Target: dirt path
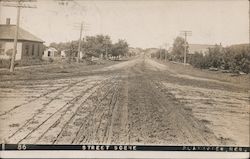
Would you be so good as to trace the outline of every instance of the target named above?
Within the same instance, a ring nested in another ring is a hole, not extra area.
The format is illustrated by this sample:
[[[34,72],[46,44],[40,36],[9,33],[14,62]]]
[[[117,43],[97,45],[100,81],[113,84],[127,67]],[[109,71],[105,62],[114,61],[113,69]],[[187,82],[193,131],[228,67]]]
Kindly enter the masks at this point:
[[[239,92],[239,88],[231,84],[223,83],[217,81],[186,77],[185,75],[177,75],[174,71],[163,65],[149,59],[139,58],[97,70],[90,75],[69,78],[22,81],[11,81],[16,86],[12,88],[6,87],[1,87],[0,100],[0,117],[1,121],[0,130],[0,137],[8,143],[22,143],[63,144],[140,144],[187,145],[248,145],[249,131],[249,114],[248,95],[244,92]]]

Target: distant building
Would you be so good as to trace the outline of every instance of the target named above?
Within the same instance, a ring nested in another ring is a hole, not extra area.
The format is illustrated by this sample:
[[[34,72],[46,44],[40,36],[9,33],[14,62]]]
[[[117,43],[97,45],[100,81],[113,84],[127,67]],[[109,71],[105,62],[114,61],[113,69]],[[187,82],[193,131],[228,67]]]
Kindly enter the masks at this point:
[[[60,53],[61,57],[62,58],[66,58],[66,50],[62,50]]]
[[[195,52],[200,53],[204,55],[208,53],[209,49],[210,48],[214,48],[216,45],[199,44],[189,44],[188,47],[188,53],[190,54],[194,54],[197,53]]]
[[[19,30],[17,48],[16,60],[26,60],[41,59],[42,57],[43,52],[44,48],[43,45],[44,41],[32,34],[25,30],[21,28],[19,28]],[[16,26],[17,25],[11,25],[9,19],[7,19],[5,25],[1,24],[0,27],[0,59],[10,59],[13,51],[14,41]]]
[[[54,48],[53,47],[49,47],[47,48],[46,48],[44,52],[42,57],[45,59],[52,58],[54,58],[56,55],[58,51]]]
[[[71,52],[68,50],[62,50],[60,53],[61,58],[66,58],[67,57],[67,53]],[[80,54],[80,58],[81,60],[84,56],[84,54],[81,50]],[[75,58],[76,59],[78,55],[77,53],[73,55],[72,54],[72,58]]]
[[[81,60],[84,56],[84,54],[81,50],[80,54],[80,58]]]
[[[154,54],[155,53],[160,49],[156,48],[150,48],[146,49],[146,52],[149,54]]]
[[[92,56],[91,59],[91,61],[99,61],[100,59],[100,58]]]

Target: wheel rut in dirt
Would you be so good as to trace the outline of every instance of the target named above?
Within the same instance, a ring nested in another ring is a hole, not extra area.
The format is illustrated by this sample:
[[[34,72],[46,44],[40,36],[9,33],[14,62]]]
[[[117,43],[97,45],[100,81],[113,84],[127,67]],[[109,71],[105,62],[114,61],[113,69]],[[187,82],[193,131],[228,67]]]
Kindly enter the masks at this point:
[[[129,82],[129,94],[129,102],[128,106],[129,114],[129,143],[134,144],[203,144],[207,145],[214,144],[218,144],[215,136],[205,126],[192,116],[192,112],[185,110],[181,102],[176,99],[161,83],[161,78],[151,77],[148,73],[144,61],[136,66],[130,71]]]
[[[213,128],[211,121],[201,119],[200,116],[210,117],[219,113],[223,113],[231,110],[226,110],[209,108],[203,107],[209,105],[198,105],[200,102],[187,103],[186,100],[193,100],[206,99],[215,104],[228,98],[227,92],[223,91],[219,88],[216,92],[220,92],[224,93],[219,99],[215,98],[212,90],[206,87],[204,81],[199,83],[192,79],[179,78],[175,77],[171,71],[158,69],[149,64],[147,60],[138,58],[131,63],[124,63],[108,70],[104,73],[97,73],[93,76],[85,76],[69,79],[62,79],[59,81],[37,81],[32,88],[37,86],[45,90],[38,92],[34,98],[14,107],[0,116],[1,120],[6,121],[1,129],[1,135],[9,143],[38,144],[141,144],[164,145],[221,145],[234,143],[234,139],[220,138],[220,131],[216,133]],[[233,99],[229,102],[241,103],[242,108],[236,110],[245,113],[246,117],[242,117],[240,121],[244,121],[248,114],[245,110],[243,98]],[[25,88],[27,95],[34,93],[23,84],[18,85]],[[211,114],[206,115],[205,109],[213,110]],[[189,89],[196,94],[195,98],[190,94]],[[210,83],[211,86],[216,86],[220,84]],[[236,93],[237,98],[242,94]],[[191,96],[193,99],[186,99]]]

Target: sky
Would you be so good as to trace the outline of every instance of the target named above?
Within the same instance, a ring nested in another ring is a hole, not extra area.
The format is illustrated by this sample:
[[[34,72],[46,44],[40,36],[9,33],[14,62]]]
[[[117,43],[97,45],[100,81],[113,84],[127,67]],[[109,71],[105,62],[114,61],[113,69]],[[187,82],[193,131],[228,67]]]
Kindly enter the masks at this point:
[[[149,48],[152,47],[170,47],[176,37],[181,35],[179,31],[186,30],[192,31],[192,35],[187,37],[188,42],[192,44],[221,44],[225,46],[233,44],[248,43],[249,39],[249,4],[248,0],[125,0],[93,0],[89,1],[83,0],[70,0],[67,5],[60,5],[58,0],[37,0],[37,2],[30,2],[29,5],[36,5],[38,8],[27,8],[21,9],[20,27],[29,31],[40,38],[44,40],[46,45],[52,42],[65,42],[73,40],[78,40],[80,32],[79,26],[82,21],[85,23],[83,36],[90,36],[99,34],[103,34],[111,36],[112,41],[115,42],[119,39],[124,39],[133,47]],[[11,18],[11,23],[16,24],[16,8],[0,6],[0,24],[4,24],[7,18]]]

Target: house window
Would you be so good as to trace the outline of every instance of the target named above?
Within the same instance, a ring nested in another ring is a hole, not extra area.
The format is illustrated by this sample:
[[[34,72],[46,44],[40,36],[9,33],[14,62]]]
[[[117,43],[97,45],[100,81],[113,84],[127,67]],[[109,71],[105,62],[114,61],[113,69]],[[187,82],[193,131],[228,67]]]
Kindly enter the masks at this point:
[[[5,51],[4,47],[4,43],[0,43],[0,55],[3,55],[4,53],[4,49]]]
[[[33,43],[32,46],[32,57],[34,55],[35,47]]]
[[[40,53],[40,45],[38,43],[38,57]]]
[[[51,51],[48,51],[48,57],[51,55]]]
[[[28,57],[29,51],[29,45],[27,43],[25,46],[25,55],[27,55]]]

